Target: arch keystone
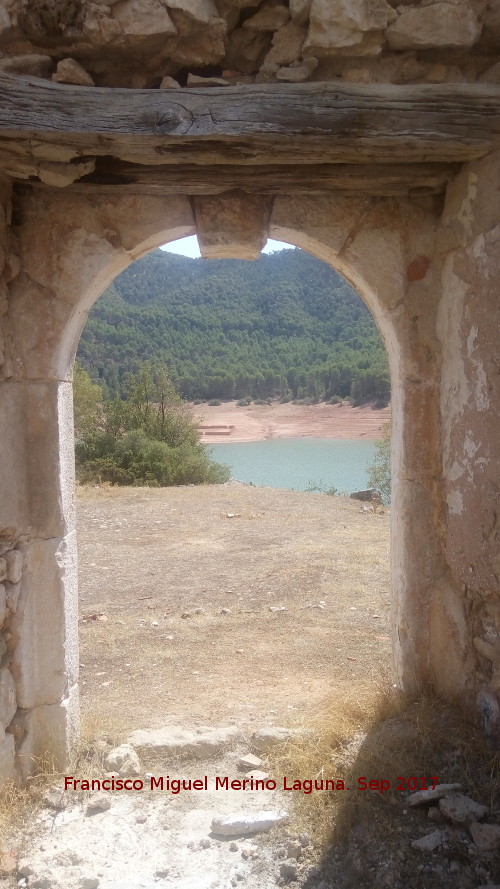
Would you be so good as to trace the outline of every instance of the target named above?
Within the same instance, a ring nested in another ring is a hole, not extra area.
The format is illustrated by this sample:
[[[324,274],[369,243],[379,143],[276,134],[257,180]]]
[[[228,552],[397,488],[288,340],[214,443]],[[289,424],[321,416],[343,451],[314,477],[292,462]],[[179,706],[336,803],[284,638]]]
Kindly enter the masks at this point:
[[[202,257],[208,259],[218,259],[235,258],[249,260],[257,260],[268,238],[271,207],[271,200],[263,195],[252,195],[236,190],[217,195],[199,196],[194,199],[197,234]]]

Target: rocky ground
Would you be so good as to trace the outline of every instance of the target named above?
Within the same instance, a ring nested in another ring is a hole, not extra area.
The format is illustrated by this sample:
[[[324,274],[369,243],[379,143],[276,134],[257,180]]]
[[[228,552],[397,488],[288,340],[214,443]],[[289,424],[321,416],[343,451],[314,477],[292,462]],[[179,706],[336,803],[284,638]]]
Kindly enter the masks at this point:
[[[4,836],[0,886],[33,889],[263,889],[289,885],[301,889],[473,889],[500,884],[498,760],[474,731],[455,722],[455,715],[436,702],[409,708],[392,703],[388,617],[388,514],[342,498],[230,485],[196,489],[138,490],[87,489],[79,493],[83,741],[68,776],[76,780],[138,780],[137,789],[90,789],[71,782],[67,792],[61,774],[34,784],[34,813],[23,831],[13,822]],[[328,778],[345,781],[329,794],[303,783]],[[425,774],[427,786],[441,785],[415,800],[410,798]],[[379,687],[383,707],[370,708],[368,690]],[[264,790],[232,783],[251,779],[271,782]],[[174,784],[183,779],[202,782],[199,788]]]

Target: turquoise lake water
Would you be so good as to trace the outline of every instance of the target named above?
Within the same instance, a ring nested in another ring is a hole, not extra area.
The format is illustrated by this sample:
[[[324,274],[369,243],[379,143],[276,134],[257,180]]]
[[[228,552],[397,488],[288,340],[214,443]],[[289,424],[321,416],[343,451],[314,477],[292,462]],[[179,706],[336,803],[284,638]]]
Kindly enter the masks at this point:
[[[230,466],[233,478],[263,486],[304,491],[312,484],[328,488],[335,487],[337,491],[350,493],[368,487],[367,468],[373,460],[375,441],[316,439],[301,438],[297,439],[276,439],[260,442],[214,444],[209,447],[215,460]]]

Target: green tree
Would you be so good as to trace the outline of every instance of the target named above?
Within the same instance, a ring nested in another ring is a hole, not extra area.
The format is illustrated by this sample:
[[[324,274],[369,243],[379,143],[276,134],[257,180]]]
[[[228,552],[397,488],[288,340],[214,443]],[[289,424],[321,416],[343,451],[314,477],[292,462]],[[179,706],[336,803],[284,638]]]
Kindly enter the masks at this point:
[[[92,381],[91,376],[75,361],[73,377],[73,394],[75,434],[77,438],[81,437],[97,427],[102,422],[103,412],[103,393],[101,387]]]
[[[165,368],[146,363],[137,374],[128,374],[127,381],[128,398],[103,402],[101,422],[86,428],[76,445],[77,476],[81,482],[105,481],[120,485],[138,485],[161,486],[226,482],[230,476],[229,467],[213,462],[200,439],[200,435],[188,406],[181,399],[174,387]]]
[[[383,437],[375,443],[375,453],[373,462],[368,469],[369,486],[380,492],[384,501],[389,504],[391,495],[391,426],[390,422],[386,422],[382,428]]]

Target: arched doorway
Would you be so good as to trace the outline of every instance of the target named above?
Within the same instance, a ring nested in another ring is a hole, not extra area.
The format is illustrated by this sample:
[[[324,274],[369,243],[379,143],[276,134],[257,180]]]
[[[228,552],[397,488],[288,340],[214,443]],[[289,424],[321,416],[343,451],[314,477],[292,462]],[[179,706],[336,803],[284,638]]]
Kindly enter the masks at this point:
[[[399,681],[410,690],[435,681],[446,692],[466,685],[462,635],[448,638],[448,675],[439,680],[429,642],[434,627],[439,635],[450,614],[439,605],[431,616],[431,591],[438,578],[446,596],[454,595],[443,579],[446,572],[434,532],[437,468],[440,458],[437,436],[439,405],[439,350],[426,348],[433,313],[431,264],[439,209],[434,202],[322,195],[256,200],[238,192],[205,198],[134,196],[98,198],[47,190],[41,203],[36,192],[28,188],[18,192],[21,270],[12,284],[12,335],[20,377],[14,414],[31,419],[22,435],[27,458],[22,472],[13,473],[10,481],[16,485],[18,528],[29,527],[33,540],[26,544],[24,594],[10,625],[16,641],[11,668],[17,677],[17,704],[20,722],[17,752],[21,766],[49,746],[62,762],[78,725],[75,540],[73,504],[73,446],[71,412],[71,370],[78,340],[90,306],[120,269],[155,246],[197,232],[202,243],[209,243],[211,255],[247,256],[249,237],[257,243],[269,234],[307,250],[342,272],[364,298],[384,337],[391,365],[394,426],[394,485],[392,529],[392,563],[394,622],[394,649]],[[28,333],[23,321],[28,311],[36,314]]]

